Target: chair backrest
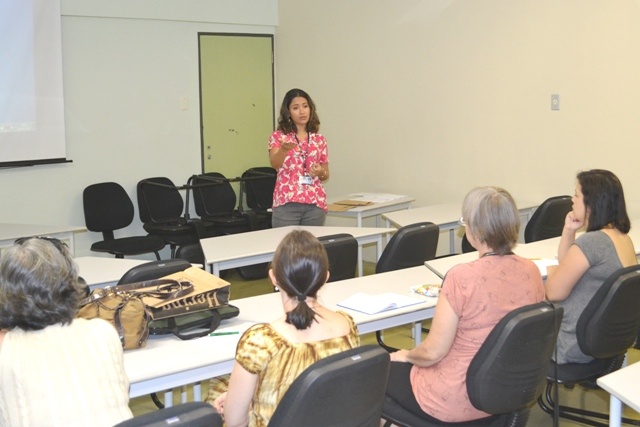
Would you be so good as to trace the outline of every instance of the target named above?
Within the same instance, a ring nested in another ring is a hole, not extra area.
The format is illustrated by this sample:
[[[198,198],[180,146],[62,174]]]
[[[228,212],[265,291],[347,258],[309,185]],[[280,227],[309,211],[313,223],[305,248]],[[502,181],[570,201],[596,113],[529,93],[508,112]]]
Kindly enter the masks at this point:
[[[634,343],[637,337],[640,323],[640,265],[636,265],[620,269],[610,276],[596,292],[578,319],[576,327],[576,332],[578,343],[582,352],[597,359],[605,359],[624,354]]]
[[[471,403],[478,409],[493,414],[511,413],[527,408],[533,404],[544,389],[547,371],[557,337],[562,318],[563,309],[548,302],[543,302],[519,308],[510,312],[497,323],[470,363],[467,372],[467,389]]]
[[[564,225],[565,218],[568,212],[572,210],[572,204],[571,197],[567,195],[548,198],[535,211],[525,227],[524,236],[526,244],[528,243],[551,238],[561,236]]]
[[[291,385],[279,403],[268,425],[270,427],[300,426],[311,427],[352,427],[379,426],[383,400],[388,376],[390,358],[386,351],[374,344],[355,348],[321,359],[302,372]]]
[[[164,224],[171,223],[177,223],[183,214],[184,202],[178,189],[170,179],[165,177],[154,177],[142,180],[137,185],[137,194],[140,220],[144,223]]]
[[[436,225],[430,222],[420,222],[402,227],[393,235],[383,251],[376,265],[376,273],[391,271],[406,268],[422,265],[425,261],[430,260],[435,258],[440,230]]]
[[[167,260],[154,261],[138,265],[128,270],[121,278],[117,285],[139,282],[156,279],[181,271],[183,271],[192,266],[189,262],[183,259],[176,258]]]
[[[466,253],[476,251],[476,249],[472,246],[467,237],[466,232],[463,236],[461,244],[461,248],[463,253]]]
[[[201,217],[229,214],[233,213],[236,208],[236,195],[229,181],[221,173],[213,172],[200,175],[194,176],[192,182],[194,186],[193,191],[195,211]]]
[[[330,270],[329,282],[349,279],[355,277],[356,273],[358,258],[358,245],[357,240],[350,234],[343,233],[319,237],[318,239],[324,246],[327,252],[329,263],[329,272]]]
[[[176,427],[222,427],[223,423],[221,416],[216,411],[211,404],[204,402],[187,402],[140,415],[117,424],[115,427],[165,427],[169,426]]]
[[[273,203],[273,194],[275,186],[277,173],[276,170],[270,167],[255,167],[247,170],[242,174],[242,178],[251,178],[244,181],[245,192],[246,196],[247,206],[252,209],[266,210],[271,208]]]
[[[83,192],[83,204],[85,223],[88,230],[96,232],[102,232],[105,240],[113,240],[113,230],[121,229],[130,225],[134,217],[134,206],[128,194],[120,184],[113,182],[104,182],[91,185],[85,188]]]

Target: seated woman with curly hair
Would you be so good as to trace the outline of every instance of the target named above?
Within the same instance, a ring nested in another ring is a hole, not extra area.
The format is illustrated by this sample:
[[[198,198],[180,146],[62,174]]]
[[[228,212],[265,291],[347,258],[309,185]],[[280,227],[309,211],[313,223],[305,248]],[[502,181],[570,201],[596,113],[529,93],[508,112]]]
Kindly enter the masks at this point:
[[[78,268],[65,244],[55,239],[43,238],[20,239],[11,247],[3,251],[0,266],[0,426],[111,426],[133,416],[129,408],[129,383],[123,368],[123,351],[117,332],[108,322],[100,319],[88,320],[75,318],[81,300],[85,294],[84,286],[78,281]]]

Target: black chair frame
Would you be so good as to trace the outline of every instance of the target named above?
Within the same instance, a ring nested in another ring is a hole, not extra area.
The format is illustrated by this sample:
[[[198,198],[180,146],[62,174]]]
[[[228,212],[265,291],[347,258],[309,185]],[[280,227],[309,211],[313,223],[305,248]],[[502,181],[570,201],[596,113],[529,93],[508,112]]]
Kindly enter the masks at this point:
[[[604,282],[587,305],[577,321],[576,330],[579,347],[584,354],[594,357],[594,360],[588,363],[575,363],[557,364],[552,361],[548,370],[546,391],[538,400],[538,404],[545,411],[556,418],[563,418],[594,426],[607,426],[608,424],[590,418],[607,420],[609,415],[585,409],[561,405],[558,398],[558,388],[561,384],[568,388],[580,385],[587,389],[598,389],[596,379],[619,369],[623,363],[627,350],[634,345],[640,323],[640,266],[636,265],[618,270]],[[640,420],[623,418],[624,423],[640,426]]]
[[[140,218],[143,223],[143,228],[150,234],[160,236],[170,245],[171,253],[171,258],[175,257],[176,248],[181,245],[195,243],[200,239],[193,225],[189,220],[189,207],[188,200],[184,202],[178,191],[185,189],[185,186],[175,186],[168,178],[162,177],[155,177],[142,180],[138,183],[137,188],[139,211]],[[164,197],[161,204],[158,200],[151,200],[148,193],[145,190],[146,185],[156,190],[163,189],[173,192],[178,192],[177,197],[169,198]],[[170,216],[162,216],[154,215],[154,211],[153,206],[162,206],[162,210]]]

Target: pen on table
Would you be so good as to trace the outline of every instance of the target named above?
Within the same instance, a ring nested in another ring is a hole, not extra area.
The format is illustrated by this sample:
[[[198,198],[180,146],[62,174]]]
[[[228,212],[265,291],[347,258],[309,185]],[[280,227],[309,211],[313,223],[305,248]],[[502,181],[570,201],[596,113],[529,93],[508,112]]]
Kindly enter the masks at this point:
[[[208,335],[211,336],[219,336],[232,335],[239,334],[239,332],[237,331],[230,331],[228,332],[213,332]]]

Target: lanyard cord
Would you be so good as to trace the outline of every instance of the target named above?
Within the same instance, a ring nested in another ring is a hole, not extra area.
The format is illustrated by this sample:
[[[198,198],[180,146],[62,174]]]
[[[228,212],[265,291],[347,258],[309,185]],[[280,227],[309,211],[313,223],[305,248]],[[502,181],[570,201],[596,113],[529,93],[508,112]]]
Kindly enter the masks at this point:
[[[307,143],[306,152],[303,152],[303,175],[308,175],[307,170],[307,160],[309,156],[310,150],[310,145],[311,143],[310,138],[310,134],[307,130]],[[294,136],[299,147],[301,144],[299,140],[298,141],[297,132]]]

